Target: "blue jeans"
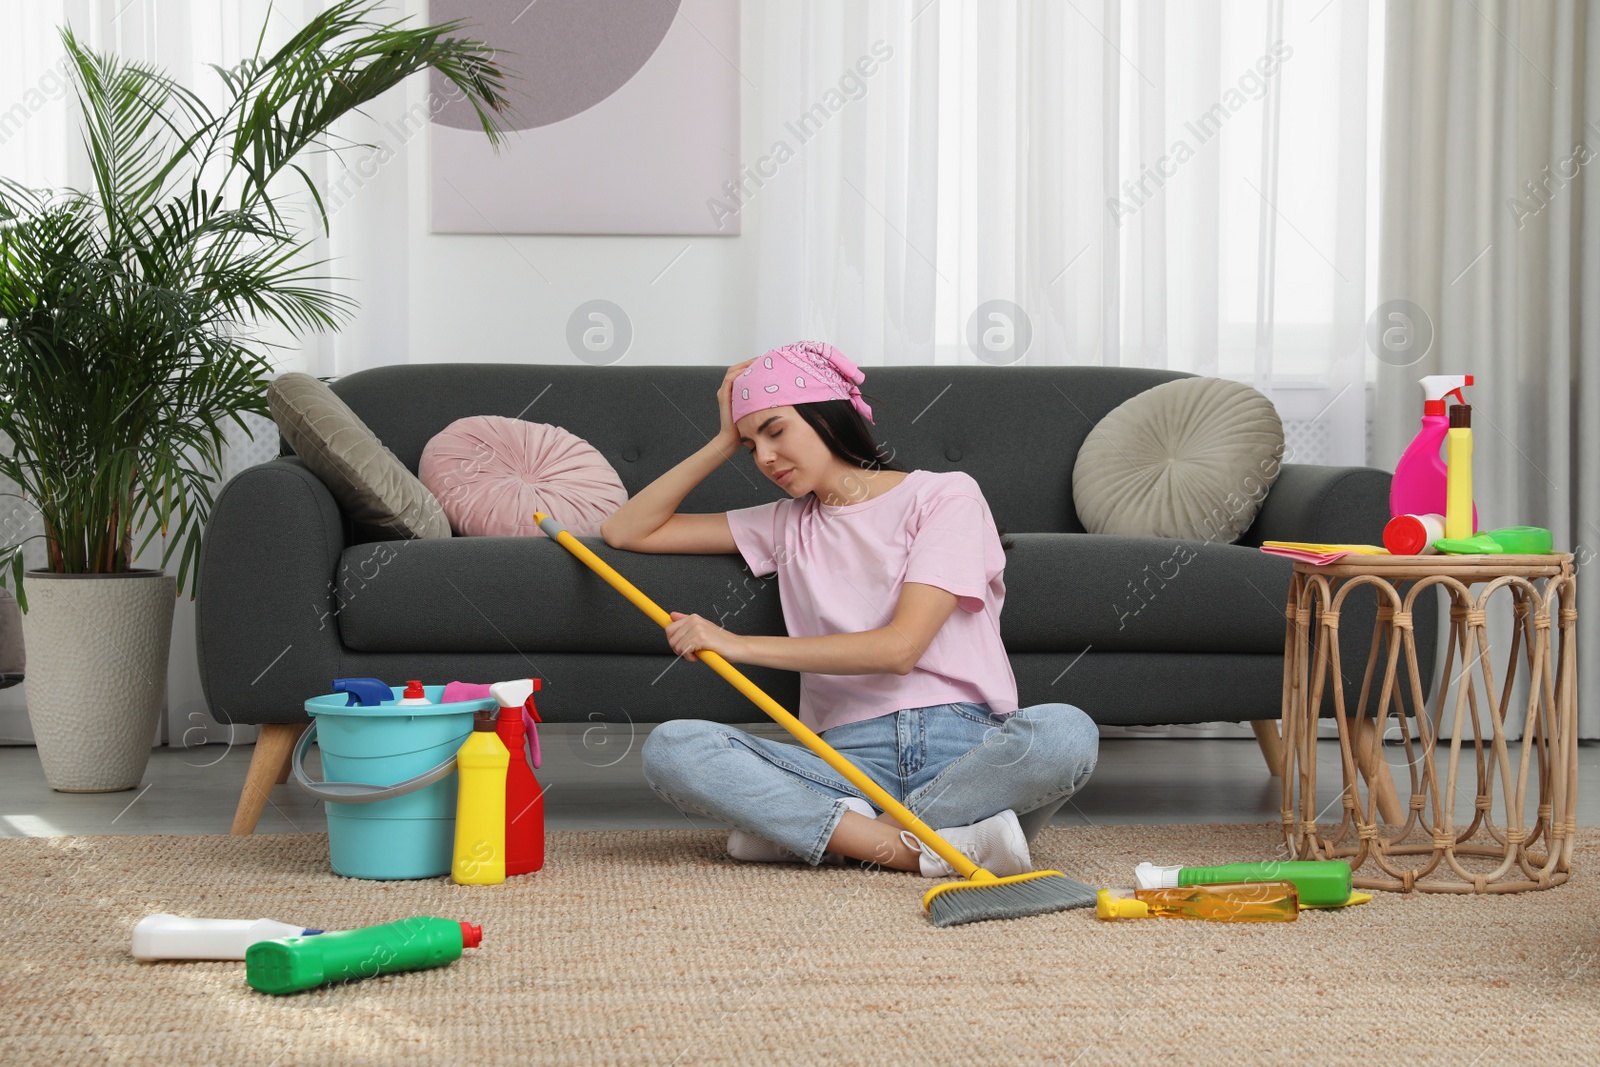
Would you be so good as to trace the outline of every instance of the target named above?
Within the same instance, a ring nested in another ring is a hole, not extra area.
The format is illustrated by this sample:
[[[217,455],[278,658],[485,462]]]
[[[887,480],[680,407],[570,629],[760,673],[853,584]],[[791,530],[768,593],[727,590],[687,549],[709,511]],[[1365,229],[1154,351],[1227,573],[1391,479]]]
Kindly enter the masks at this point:
[[[1037,705],[996,717],[984,703],[954,703],[905,710],[827,730],[821,735],[827,743],[934,829],[968,825],[1011,808],[1029,840],[1088,778],[1097,760],[1098,730],[1079,708],[1059,703]],[[842,797],[868,798],[804,746],[755,737],[733,727],[702,720],[675,720],[658,725],[642,747],[644,777],[656,794],[686,813],[698,814],[780,844],[815,866],[847,809]]]

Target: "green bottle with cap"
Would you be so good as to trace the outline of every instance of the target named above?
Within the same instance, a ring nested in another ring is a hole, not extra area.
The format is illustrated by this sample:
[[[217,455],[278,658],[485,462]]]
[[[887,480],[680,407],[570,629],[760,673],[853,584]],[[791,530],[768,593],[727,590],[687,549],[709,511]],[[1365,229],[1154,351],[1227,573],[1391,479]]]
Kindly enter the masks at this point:
[[[465,948],[477,948],[483,935],[479,925],[433,917],[415,917],[396,922],[316,935],[262,941],[249,946],[246,952],[247,983],[256,990],[273,994],[289,994],[336,982],[348,981],[401,971],[423,969],[449,964],[459,958]]]
[[[1169,866],[1140,863],[1134,872],[1138,889],[1157,889],[1221,883],[1279,881],[1291,882],[1295,886],[1300,907],[1339,907],[1369,901],[1369,895],[1352,892],[1352,872],[1348,863],[1338,860],[1293,860],[1229,864],[1209,867]]]

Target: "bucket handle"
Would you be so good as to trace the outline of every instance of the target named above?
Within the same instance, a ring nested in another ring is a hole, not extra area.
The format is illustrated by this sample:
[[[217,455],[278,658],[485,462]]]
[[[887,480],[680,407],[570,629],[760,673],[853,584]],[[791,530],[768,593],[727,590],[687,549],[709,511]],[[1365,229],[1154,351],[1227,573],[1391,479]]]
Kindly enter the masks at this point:
[[[333,803],[362,804],[388,800],[414,792],[444,779],[456,770],[456,758],[453,754],[436,766],[411,778],[386,786],[346,782],[317,782],[309,778],[303,764],[304,756],[317,733],[317,724],[314,720],[295,745],[292,757],[292,771],[296,784],[317,799]]]

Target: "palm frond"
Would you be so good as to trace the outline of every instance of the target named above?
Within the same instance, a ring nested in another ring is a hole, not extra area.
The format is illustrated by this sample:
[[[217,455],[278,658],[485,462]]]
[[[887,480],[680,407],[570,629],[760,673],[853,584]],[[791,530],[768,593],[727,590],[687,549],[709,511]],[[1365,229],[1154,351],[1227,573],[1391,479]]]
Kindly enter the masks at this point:
[[[249,99],[233,137],[230,161],[247,175],[240,203],[243,208],[265,197],[266,186],[303,150],[322,146],[333,123],[422,71],[433,68],[460,88],[472,104],[491,145],[499,146],[505,133],[502,118],[509,108],[504,71],[494,62],[495,51],[483,43],[452,36],[459,22],[409,29],[396,22],[380,22],[371,17],[378,6],[367,0],[343,0],[319,14],[262,65],[243,91]]]
[[[412,28],[378,18],[372,0],[342,0],[313,18],[281,48],[264,55],[265,24],[254,54],[233,67],[214,67],[226,97],[216,110],[155,67],[96,53],[62,30],[92,181],[90,190],[34,190],[0,176],[0,439],[0,468],[42,518],[48,567],[61,573],[123,571],[156,535],[164,537],[163,567],[179,552],[179,585],[191,584],[230,422],[244,428],[243,413],[265,415],[273,346],[257,330],[270,323],[294,333],[339,328],[356,304],[333,285],[271,183],[291,171],[312,190],[313,210],[326,230],[327,209],[298,159],[304,151],[336,147],[331,125],[419,72],[433,68],[462,88],[495,145],[503,135],[504,76],[488,46],[455,36],[456,24]],[[0,546],[0,585],[10,580],[26,608],[19,543]]]

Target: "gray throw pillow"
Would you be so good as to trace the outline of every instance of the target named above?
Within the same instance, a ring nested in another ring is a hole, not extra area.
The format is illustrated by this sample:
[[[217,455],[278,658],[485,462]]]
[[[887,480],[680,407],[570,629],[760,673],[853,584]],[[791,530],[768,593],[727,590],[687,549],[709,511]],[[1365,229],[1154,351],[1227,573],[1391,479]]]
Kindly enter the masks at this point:
[[[298,456],[325,483],[343,511],[356,522],[396,538],[450,538],[450,523],[433,495],[325,383],[306,373],[285,373],[274,380],[268,388],[269,407],[278,428]]]
[[[1092,533],[1164,537],[1233,543],[1251,524],[1280,467],[1285,444],[1281,420],[1270,400],[1250,386],[1220,378],[1195,377],[1170,381],[1132,397],[1106,415],[1090,432],[1076,458],[1073,475],[1074,504],[1085,529]]]

